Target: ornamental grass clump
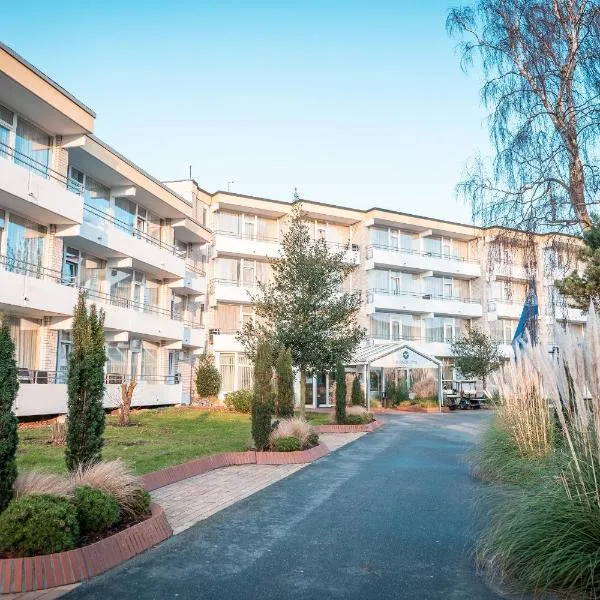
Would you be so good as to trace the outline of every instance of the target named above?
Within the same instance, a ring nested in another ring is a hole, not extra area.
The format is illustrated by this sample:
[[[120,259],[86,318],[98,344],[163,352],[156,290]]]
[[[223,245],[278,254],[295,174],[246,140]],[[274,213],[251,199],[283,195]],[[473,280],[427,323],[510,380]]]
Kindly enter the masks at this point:
[[[542,348],[530,347],[519,354],[513,382],[508,381],[509,375],[499,379],[500,405],[498,422],[507,424],[507,430],[520,456],[534,461],[542,456],[550,456],[547,466],[505,491],[502,500],[496,502],[490,513],[488,525],[478,547],[478,559],[497,576],[523,590],[537,592],[552,591],[568,597],[595,598],[600,596],[600,435],[600,339],[597,315],[591,305],[584,340],[557,331],[558,357],[552,358]],[[557,433],[553,437],[550,424],[542,417],[549,402],[552,409],[549,423],[556,422]],[[510,412],[517,406],[530,412],[522,418]],[[522,397],[517,399],[517,389]]]
[[[71,499],[73,496],[73,484],[69,477],[65,475],[33,470],[18,475],[13,486],[13,493],[15,498],[20,498],[31,495],[49,495],[62,497]]]
[[[278,422],[277,426],[271,433],[269,437],[270,446],[274,447],[277,439],[282,438],[293,437],[299,440],[302,448],[312,445],[309,441],[311,436],[315,433],[311,425],[304,419],[300,417],[294,417],[287,419],[283,419]]]

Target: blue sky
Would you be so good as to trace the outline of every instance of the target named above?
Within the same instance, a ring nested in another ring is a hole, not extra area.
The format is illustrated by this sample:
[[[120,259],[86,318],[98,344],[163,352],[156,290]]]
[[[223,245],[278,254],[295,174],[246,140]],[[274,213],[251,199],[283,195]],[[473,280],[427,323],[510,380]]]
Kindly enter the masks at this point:
[[[29,0],[25,3],[10,2],[2,10],[0,38],[97,112],[96,134],[159,179],[185,179],[190,163],[194,177],[206,190],[224,189],[230,180],[232,191],[288,200],[297,186],[302,197],[360,208],[375,206],[458,221],[470,221],[470,208],[455,198],[454,189],[470,156],[489,151],[484,109],[479,104],[479,77],[461,72],[454,41],[447,37],[444,26],[448,8],[456,3],[448,0],[294,1],[285,2],[176,0],[170,2],[97,0],[44,2]]]

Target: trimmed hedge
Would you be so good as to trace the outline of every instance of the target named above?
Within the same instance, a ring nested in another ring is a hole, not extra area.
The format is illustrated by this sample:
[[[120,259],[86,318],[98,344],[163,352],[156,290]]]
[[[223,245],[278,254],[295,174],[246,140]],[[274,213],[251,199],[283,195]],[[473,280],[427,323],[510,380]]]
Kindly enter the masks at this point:
[[[75,505],[66,498],[48,495],[30,495],[12,501],[0,516],[0,552],[8,554],[13,557],[23,557],[55,553],[69,550],[75,548],[79,538],[80,530]]]
[[[80,532],[82,536],[87,536],[99,534],[106,531],[120,521],[120,511],[118,503],[114,497],[100,490],[92,488],[88,486],[83,486],[75,489],[75,496],[74,500],[80,527]]]
[[[288,436],[286,437],[280,437],[275,439],[273,443],[273,447],[275,451],[282,452],[287,452],[298,451],[302,449],[301,441],[297,438],[292,436]]]

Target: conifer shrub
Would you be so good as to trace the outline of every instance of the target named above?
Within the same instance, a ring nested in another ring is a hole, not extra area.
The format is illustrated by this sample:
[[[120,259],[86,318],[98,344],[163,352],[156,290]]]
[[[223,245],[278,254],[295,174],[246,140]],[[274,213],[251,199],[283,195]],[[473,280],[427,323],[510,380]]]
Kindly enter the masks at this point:
[[[17,470],[15,456],[18,442],[17,419],[12,408],[19,387],[17,367],[14,355],[14,344],[10,336],[7,324],[3,322],[0,328],[0,512],[7,506],[12,496],[13,485],[17,476]]]
[[[79,525],[76,506],[66,498],[48,495],[31,495],[12,501],[0,516],[0,552],[13,557],[23,557],[61,552],[75,548],[79,538]]]
[[[292,417],[294,414],[294,377],[291,350],[283,348],[279,352],[276,365],[277,379],[277,392],[276,415],[282,418]]]
[[[251,430],[255,445],[258,450],[263,450],[267,448],[269,444],[269,438],[272,429],[271,424],[271,418],[273,410],[273,403],[271,382],[273,373],[272,364],[272,347],[270,341],[263,339],[258,342],[254,364],[254,389],[252,403],[252,423]]]
[[[344,366],[339,360],[336,367],[336,394],[335,392],[336,423],[341,424],[345,423],[346,411],[346,379]]]
[[[120,521],[120,511],[119,506],[115,498],[108,494],[100,490],[86,486],[75,488],[74,501],[76,507],[80,530],[80,535],[85,536],[96,535],[105,532]]]
[[[273,447],[274,450],[280,452],[287,452],[298,451],[302,449],[302,445],[299,439],[290,435],[285,437],[279,437],[274,440]]]
[[[221,385],[221,377],[219,371],[215,366],[213,356],[205,354],[200,357],[198,367],[196,373],[196,388],[198,395],[202,398],[208,398],[217,396],[219,393]]]
[[[359,378],[355,377],[352,383],[351,394],[351,404],[354,406],[359,406],[364,404],[364,395],[362,391]]]

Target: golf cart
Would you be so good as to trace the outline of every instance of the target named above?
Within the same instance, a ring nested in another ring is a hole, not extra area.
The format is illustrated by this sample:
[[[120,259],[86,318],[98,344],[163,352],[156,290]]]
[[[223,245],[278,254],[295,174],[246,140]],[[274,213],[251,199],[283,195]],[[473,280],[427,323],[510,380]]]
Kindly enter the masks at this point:
[[[477,409],[481,409],[481,399],[477,397],[476,384],[476,380],[443,380],[443,387],[444,406],[447,406],[451,412],[458,408],[462,410]]]

